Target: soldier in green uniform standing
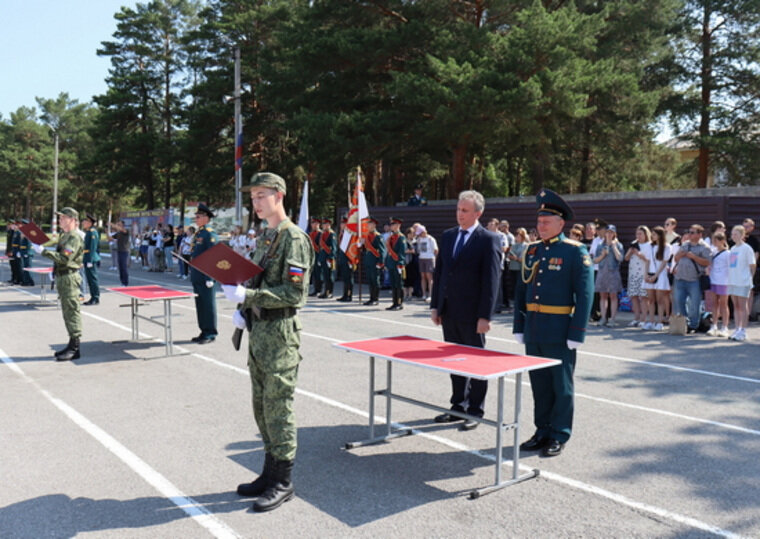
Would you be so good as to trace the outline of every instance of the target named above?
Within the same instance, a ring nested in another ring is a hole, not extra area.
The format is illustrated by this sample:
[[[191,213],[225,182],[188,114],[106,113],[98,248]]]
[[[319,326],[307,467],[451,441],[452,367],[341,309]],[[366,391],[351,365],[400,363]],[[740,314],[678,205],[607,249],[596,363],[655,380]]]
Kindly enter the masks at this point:
[[[99,305],[99,285],[98,270],[100,263],[99,244],[100,240],[100,236],[95,226],[96,219],[88,212],[82,222],[82,227],[85,232],[83,261],[85,274],[90,292],[90,299],[83,304],[86,305]]]
[[[217,326],[216,305],[214,288],[215,282],[199,271],[191,267],[191,282],[193,286],[193,290],[196,295],[195,300],[197,318],[200,334],[191,340],[201,345],[214,341],[218,333]],[[195,219],[198,229],[193,239],[191,247],[191,259],[199,256],[218,242],[218,236],[208,224],[215,214],[204,204],[200,202],[195,215]]]
[[[311,217],[311,229],[309,235],[315,255],[315,261],[312,268],[313,292],[308,295],[311,296],[318,296],[321,292],[322,286],[322,282],[321,278],[322,274],[319,260],[320,258],[319,254],[320,250],[319,245],[319,241],[321,234],[321,219],[317,217]]]
[[[354,274],[355,268],[345,252],[338,246],[337,253],[337,267],[338,277],[343,283],[343,295],[335,301],[343,302],[351,302],[352,298],[354,279]],[[343,245],[343,234],[352,234],[346,229],[347,219],[345,216],[341,221],[340,228],[340,241],[338,245]]]
[[[19,250],[21,258],[20,270],[22,274],[21,281],[22,286],[34,286],[34,281],[30,272],[25,271],[26,268],[30,268],[31,266],[33,251],[31,247],[32,244],[28,238],[19,231],[21,238],[19,245]],[[22,219],[21,224],[28,224],[30,220]]]
[[[362,304],[367,306],[378,305],[379,301],[380,281],[386,254],[385,243],[376,229],[378,222],[376,218],[369,218],[368,223],[368,234],[365,240],[363,258],[362,260],[369,286],[370,299]]]
[[[83,258],[84,245],[78,229],[78,212],[72,208],[66,207],[58,212],[61,232],[55,252],[44,250],[40,245],[32,244],[34,251],[52,260],[53,264],[57,290],[61,303],[62,314],[69,337],[69,341],[66,347],[55,354],[56,361],[66,361],[80,358],[80,341],[82,334],[82,321],[80,312],[79,293],[81,278],[79,271]]]
[[[534,421],[537,432],[528,440],[519,447],[527,451],[542,450],[544,456],[558,456],[571,435],[574,404],[573,374],[576,361],[576,349],[583,343],[593,300],[593,265],[585,246],[578,241],[567,239],[562,232],[566,221],[573,218],[573,211],[561,197],[548,189],[542,189],[536,197],[538,206],[537,229],[541,240],[527,246],[523,255],[522,268],[517,283],[513,332],[517,341],[525,344],[526,354],[562,360],[561,365],[529,372],[534,401]]]
[[[222,285],[225,296],[245,309],[256,308],[260,313],[253,317],[250,334],[248,363],[252,385],[253,411],[264,444],[265,456],[263,471],[255,481],[238,485],[237,491],[240,496],[259,496],[253,505],[253,510],[259,512],[272,510],[295,496],[291,477],[297,446],[297,435],[294,411],[294,399],[299,364],[302,358],[299,352],[301,324],[296,311],[305,304],[308,293],[309,274],[314,260],[314,254],[309,237],[287,218],[283,204],[286,187],[285,180],[276,174],[264,172],[254,175],[245,190],[249,190],[255,213],[267,223],[267,228],[258,242],[252,260],[265,268],[258,287],[249,290],[242,286]],[[244,328],[247,322],[237,310],[232,318],[237,328]]]
[[[400,227],[403,222],[400,218],[391,217],[390,221],[391,227],[391,233],[388,238],[386,247],[387,251],[386,264],[389,273],[393,298],[393,304],[385,310],[399,310],[403,309],[403,282],[405,267],[405,262],[406,240],[404,236],[400,231]]]
[[[325,286],[324,292],[317,297],[324,299],[332,297],[334,283],[333,274],[337,245],[335,233],[331,228],[332,220],[325,217],[322,221],[322,231],[319,237],[319,251],[317,254],[322,273],[322,280]]]

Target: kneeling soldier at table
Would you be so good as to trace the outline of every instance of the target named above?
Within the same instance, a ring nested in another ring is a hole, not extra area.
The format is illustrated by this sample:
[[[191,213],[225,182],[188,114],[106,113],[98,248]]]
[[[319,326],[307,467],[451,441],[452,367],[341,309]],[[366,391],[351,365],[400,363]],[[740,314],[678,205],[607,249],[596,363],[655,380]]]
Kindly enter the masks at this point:
[[[574,404],[573,374],[576,361],[576,350],[583,342],[593,300],[593,266],[585,246],[580,242],[566,238],[562,232],[566,221],[573,218],[573,211],[559,195],[544,188],[536,197],[538,206],[537,229],[541,240],[528,245],[524,251],[520,277],[517,281],[513,332],[517,341],[525,344],[526,354],[561,360],[561,365],[529,372],[534,401],[534,420],[536,431],[532,438],[520,446],[521,451],[543,450],[543,456],[558,456],[571,435]]]
[[[79,293],[81,282],[79,270],[82,264],[83,256],[83,240],[78,231],[78,212],[72,208],[65,206],[58,214],[62,233],[58,239],[58,243],[54,252],[45,250],[39,245],[32,244],[34,251],[52,260],[54,264],[54,274],[64,320],[69,337],[69,342],[65,348],[55,353],[56,361],[66,361],[80,358],[80,339],[82,335],[82,322],[80,310]]]
[[[285,180],[276,174],[264,172],[255,174],[244,191],[249,191],[256,215],[266,222],[267,227],[258,242],[252,261],[263,267],[265,271],[256,276],[253,288],[246,288],[241,285],[222,285],[226,298],[241,305],[232,318],[237,328],[243,329],[246,325],[246,317],[240,311],[251,310],[248,366],[251,378],[254,416],[264,443],[265,457],[263,471],[255,481],[238,485],[237,491],[240,496],[259,496],[253,505],[253,510],[259,512],[272,510],[294,497],[294,489],[291,477],[297,446],[297,435],[294,411],[294,400],[298,369],[301,358],[299,351],[301,324],[296,311],[307,301],[309,276],[314,260],[314,252],[309,237],[287,218],[283,204],[286,187]]]

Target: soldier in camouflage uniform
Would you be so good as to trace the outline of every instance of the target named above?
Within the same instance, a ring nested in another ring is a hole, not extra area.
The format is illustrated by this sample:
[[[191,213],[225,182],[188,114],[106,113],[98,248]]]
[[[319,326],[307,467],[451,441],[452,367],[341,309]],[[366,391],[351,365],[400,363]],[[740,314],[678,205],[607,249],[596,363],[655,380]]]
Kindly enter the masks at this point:
[[[59,238],[55,252],[44,250],[40,245],[32,244],[34,251],[52,260],[54,264],[54,273],[63,316],[67,331],[69,335],[69,344],[62,350],[55,353],[56,361],[66,361],[80,358],[80,339],[82,335],[82,321],[80,312],[79,293],[81,282],[79,271],[83,258],[84,244],[78,230],[78,212],[72,208],[65,206],[58,214],[62,232]]]
[[[259,286],[247,289],[241,285],[222,285],[225,295],[230,300],[241,304],[241,310],[252,309],[259,312],[253,316],[250,333],[248,365],[251,377],[254,415],[263,441],[266,454],[263,471],[255,481],[238,485],[237,493],[243,496],[259,496],[253,505],[253,510],[259,512],[272,510],[295,496],[291,476],[296,452],[297,433],[294,412],[294,399],[298,369],[301,358],[299,351],[301,323],[297,316],[297,309],[305,304],[308,293],[309,276],[314,260],[314,252],[309,237],[287,218],[283,204],[286,187],[285,181],[278,175],[264,172],[255,174],[244,191],[249,191],[256,215],[267,222],[267,229],[257,243],[252,260],[265,268]],[[245,320],[240,311],[236,311],[232,319],[238,328],[245,328]]]

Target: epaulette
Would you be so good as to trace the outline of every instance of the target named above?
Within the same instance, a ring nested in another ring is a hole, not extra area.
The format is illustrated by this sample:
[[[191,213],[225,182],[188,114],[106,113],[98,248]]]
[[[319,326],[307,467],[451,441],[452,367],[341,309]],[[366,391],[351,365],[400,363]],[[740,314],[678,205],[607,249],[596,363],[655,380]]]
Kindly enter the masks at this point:
[[[563,243],[567,243],[575,246],[579,246],[583,245],[583,243],[579,241],[569,238],[565,238],[563,241]]]
[[[205,230],[209,231],[207,232],[212,232],[214,231],[213,228],[209,227],[205,227]]]

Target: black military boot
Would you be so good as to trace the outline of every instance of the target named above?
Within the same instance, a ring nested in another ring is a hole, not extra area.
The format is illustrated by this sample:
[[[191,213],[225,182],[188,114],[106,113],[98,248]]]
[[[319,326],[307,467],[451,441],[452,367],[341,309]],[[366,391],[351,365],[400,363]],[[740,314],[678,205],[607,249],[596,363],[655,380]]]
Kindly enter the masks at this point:
[[[386,310],[397,310],[398,302],[398,298],[399,294],[397,289],[393,288],[392,291],[392,305],[386,308]]]
[[[62,349],[55,352],[54,356],[56,359],[63,354],[67,353],[70,349],[73,343],[73,339],[70,338],[65,348]]]
[[[363,302],[363,305],[366,306],[376,305],[377,304],[375,300],[375,289],[373,285],[369,285],[369,297],[367,301]]]
[[[276,509],[283,503],[290,500],[294,497],[294,489],[291,477],[294,461],[282,461],[275,459],[267,488],[257,500],[253,504],[253,511],[258,512],[264,512]]]
[[[248,497],[253,497],[261,495],[265,491],[268,486],[274,462],[273,458],[268,452],[265,455],[264,467],[259,477],[252,482],[238,485],[237,490],[237,495]]]
[[[68,350],[56,356],[56,361],[67,361],[81,358],[80,357],[80,338],[71,338],[69,345]]]
[[[397,297],[398,295],[397,303],[394,309],[395,310],[402,310],[403,308],[403,301],[404,293],[403,288],[402,290],[398,290]]]

